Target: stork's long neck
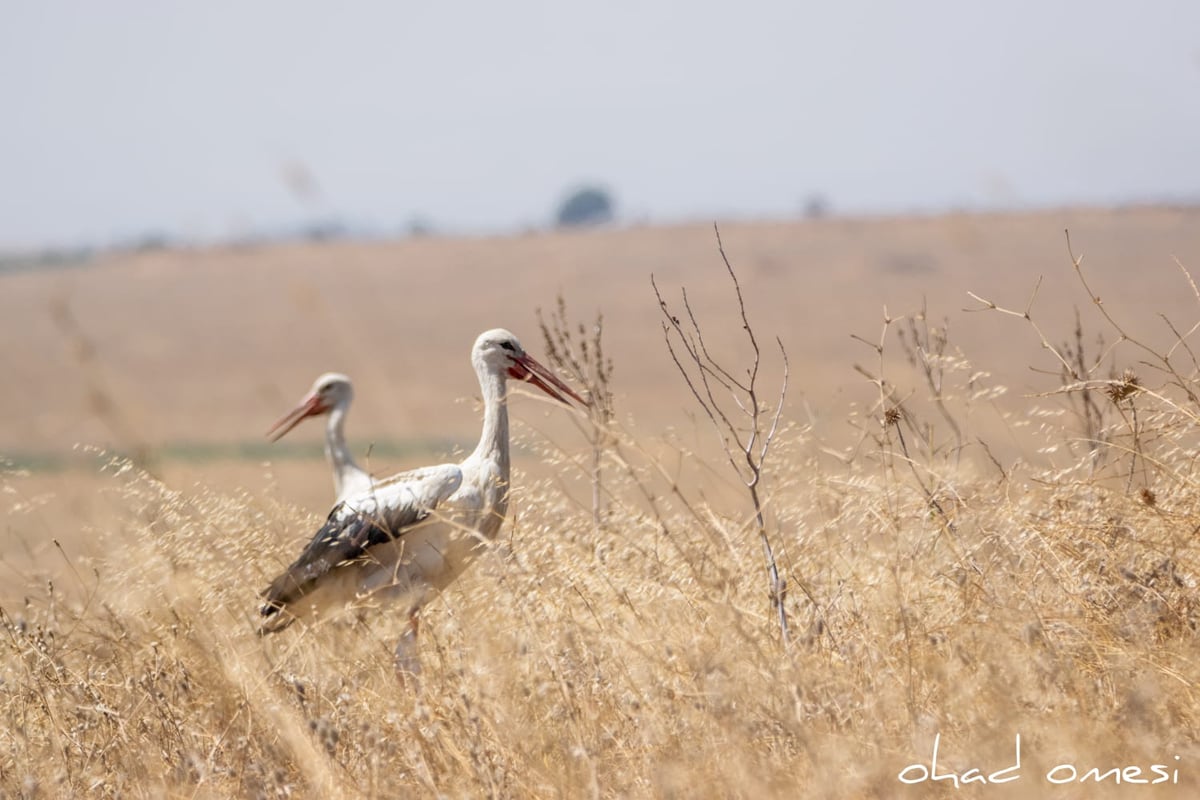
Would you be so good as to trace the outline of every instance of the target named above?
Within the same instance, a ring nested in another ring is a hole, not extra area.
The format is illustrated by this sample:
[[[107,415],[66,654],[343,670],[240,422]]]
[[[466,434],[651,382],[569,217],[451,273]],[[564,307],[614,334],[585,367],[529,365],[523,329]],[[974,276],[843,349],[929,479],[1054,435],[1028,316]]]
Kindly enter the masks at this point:
[[[502,479],[507,484],[510,471],[509,444],[509,427],[507,410],[506,379],[505,374],[482,369],[478,369],[484,407],[484,420],[480,441],[470,458],[480,461],[492,462],[497,465]]]
[[[347,404],[339,403],[330,412],[327,420],[325,446],[326,454],[333,467],[334,473],[335,491],[340,498],[347,479],[362,471],[354,461],[344,436],[344,423],[347,411]]]

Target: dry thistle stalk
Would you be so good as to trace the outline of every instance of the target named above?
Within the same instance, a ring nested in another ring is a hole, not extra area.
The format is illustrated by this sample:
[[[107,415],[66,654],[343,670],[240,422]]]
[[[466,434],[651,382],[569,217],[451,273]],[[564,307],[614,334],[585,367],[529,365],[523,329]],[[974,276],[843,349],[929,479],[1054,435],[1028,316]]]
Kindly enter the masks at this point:
[[[771,608],[777,617],[784,646],[789,645],[788,622],[785,605],[786,582],[781,578],[766,526],[761,489],[765,462],[776,433],[785,399],[789,372],[787,355],[780,339],[776,337],[782,360],[781,388],[773,410],[761,400],[759,378],[761,351],[747,315],[739,280],[724,250],[718,227],[714,224],[719,254],[733,283],[742,328],[752,350],[752,360],[744,378],[736,376],[711,355],[705,342],[702,328],[689,302],[686,288],[681,289],[684,318],[673,312],[651,275],[651,282],[664,318],[662,329],[670,355],[696,401],[710,421],[731,466],[748,490],[767,568]]]
[[[1130,369],[1125,369],[1118,381],[1111,383],[1106,387],[1105,392],[1114,404],[1118,404],[1132,397],[1140,388],[1140,381],[1137,375]]]

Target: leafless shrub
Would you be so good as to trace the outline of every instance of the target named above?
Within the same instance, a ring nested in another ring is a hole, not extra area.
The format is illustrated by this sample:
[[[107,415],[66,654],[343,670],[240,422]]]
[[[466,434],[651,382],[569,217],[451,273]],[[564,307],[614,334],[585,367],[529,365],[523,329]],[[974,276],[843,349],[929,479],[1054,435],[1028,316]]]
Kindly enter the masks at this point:
[[[782,360],[782,375],[779,395],[773,409],[761,399],[759,372],[762,354],[747,315],[740,284],[721,242],[719,229],[714,225],[720,255],[733,284],[741,324],[752,353],[752,360],[744,375],[736,375],[713,357],[705,343],[703,329],[688,301],[686,288],[681,290],[684,319],[680,317],[663,297],[652,276],[651,281],[664,318],[662,328],[667,347],[678,370],[717,434],[729,464],[747,488],[768,572],[770,604],[777,617],[783,644],[789,644],[786,604],[786,584],[780,575],[767,529],[761,485],[767,456],[778,430],[787,390],[788,364],[783,342],[776,338]]]
[[[1188,339],[1200,328],[1200,320],[1182,331],[1164,315],[1158,315],[1175,340],[1166,350],[1156,349],[1128,331],[1090,286],[1082,265],[1083,257],[1075,255],[1067,232],[1067,247],[1073,270],[1090,303],[1117,338],[1106,346],[1102,335],[1096,338],[1099,353],[1093,357],[1087,356],[1086,339],[1077,310],[1072,339],[1061,346],[1052,345],[1032,314],[1040,279],[1023,311],[1008,309],[968,291],[968,295],[981,305],[973,311],[988,311],[1024,319],[1037,336],[1043,350],[1050,352],[1056,362],[1059,385],[1041,396],[1065,398],[1080,423],[1076,441],[1082,441],[1089,453],[1089,476],[1096,476],[1108,460],[1118,463],[1128,458],[1125,474],[1125,491],[1132,491],[1139,473],[1144,489],[1153,479],[1154,472],[1176,481],[1183,476],[1145,449],[1150,438],[1165,447],[1194,446],[1194,431],[1200,419],[1200,368]],[[1129,348],[1138,356],[1136,364],[1159,378],[1158,383],[1149,386],[1132,367],[1119,368],[1117,358]],[[1192,293],[1200,304],[1200,291],[1183,264],[1175,260]],[[1154,405],[1150,418],[1138,411],[1143,401]],[[1180,353],[1186,354],[1187,368],[1178,364]],[[1100,378],[1106,365],[1109,374]]]
[[[606,502],[603,485],[603,471],[605,451],[613,445],[613,395],[611,385],[613,366],[611,358],[606,357],[603,347],[603,316],[598,312],[590,328],[582,323],[573,326],[568,317],[565,298],[559,293],[554,310],[547,319],[539,308],[536,313],[547,359],[552,367],[571,376],[586,391],[588,427],[585,432],[591,453],[592,514],[594,526],[599,530],[606,516]]]

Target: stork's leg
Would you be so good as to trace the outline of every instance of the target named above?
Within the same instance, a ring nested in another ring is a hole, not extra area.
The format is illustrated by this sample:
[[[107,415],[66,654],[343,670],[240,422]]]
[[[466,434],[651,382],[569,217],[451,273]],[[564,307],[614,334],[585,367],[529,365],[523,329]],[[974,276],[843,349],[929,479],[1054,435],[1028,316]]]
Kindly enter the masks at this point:
[[[419,610],[415,609],[409,613],[409,626],[398,640],[394,653],[394,664],[397,675],[403,682],[414,681],[421,672],[421,667],[417,637],[419,628]]]

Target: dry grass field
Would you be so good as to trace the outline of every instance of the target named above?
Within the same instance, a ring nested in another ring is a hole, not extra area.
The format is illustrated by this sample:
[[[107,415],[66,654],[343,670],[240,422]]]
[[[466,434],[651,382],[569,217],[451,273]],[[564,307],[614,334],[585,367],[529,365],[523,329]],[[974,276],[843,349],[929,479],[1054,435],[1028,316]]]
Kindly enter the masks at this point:
[[[763,526],[786,584],[787,642],[772,606],[753,500],[671,359],[650,274],[677,317],[686,294],[711,354],[740,378],[753,357],[711,226],[553,233],[485,240],[428,239],[113,255],[79,268],[1,275],[0,437],[3,537],[0,541],[0,797],[84,797],[1193,797],[1200,787],[1197,638],[1200,564],[1200,369],[1196,357],[1200,296],[1184,269],[1200,270],[1200,210],[1123,209],[1013,215],[721,225],[762,353],[760,434],[767,435],[787,351],[787,399],[760,473]],[[351,373],[359,393],[347,427],[356,450],[380,473],[453,455],[478,435],[468,346],[482,328],[509,326],[540,359],[547,350],[537,323],[564,297],[573,341],[601,313],[616,416],[599,437],[584,416],[520,395],[511,403],[517,437],[512,511],[498,542],[423,614],[421,682],[402,686],[392,672],[391,643],[401,621],[336,622],[255,636],[256,594],[309,536],[333,497],[314,422],[272,447],[261,434],[326,369]],[[753,430],[725,392],[716,392],[742,438]],[[600,510],[590,487],[593,458],[602,466]]]

